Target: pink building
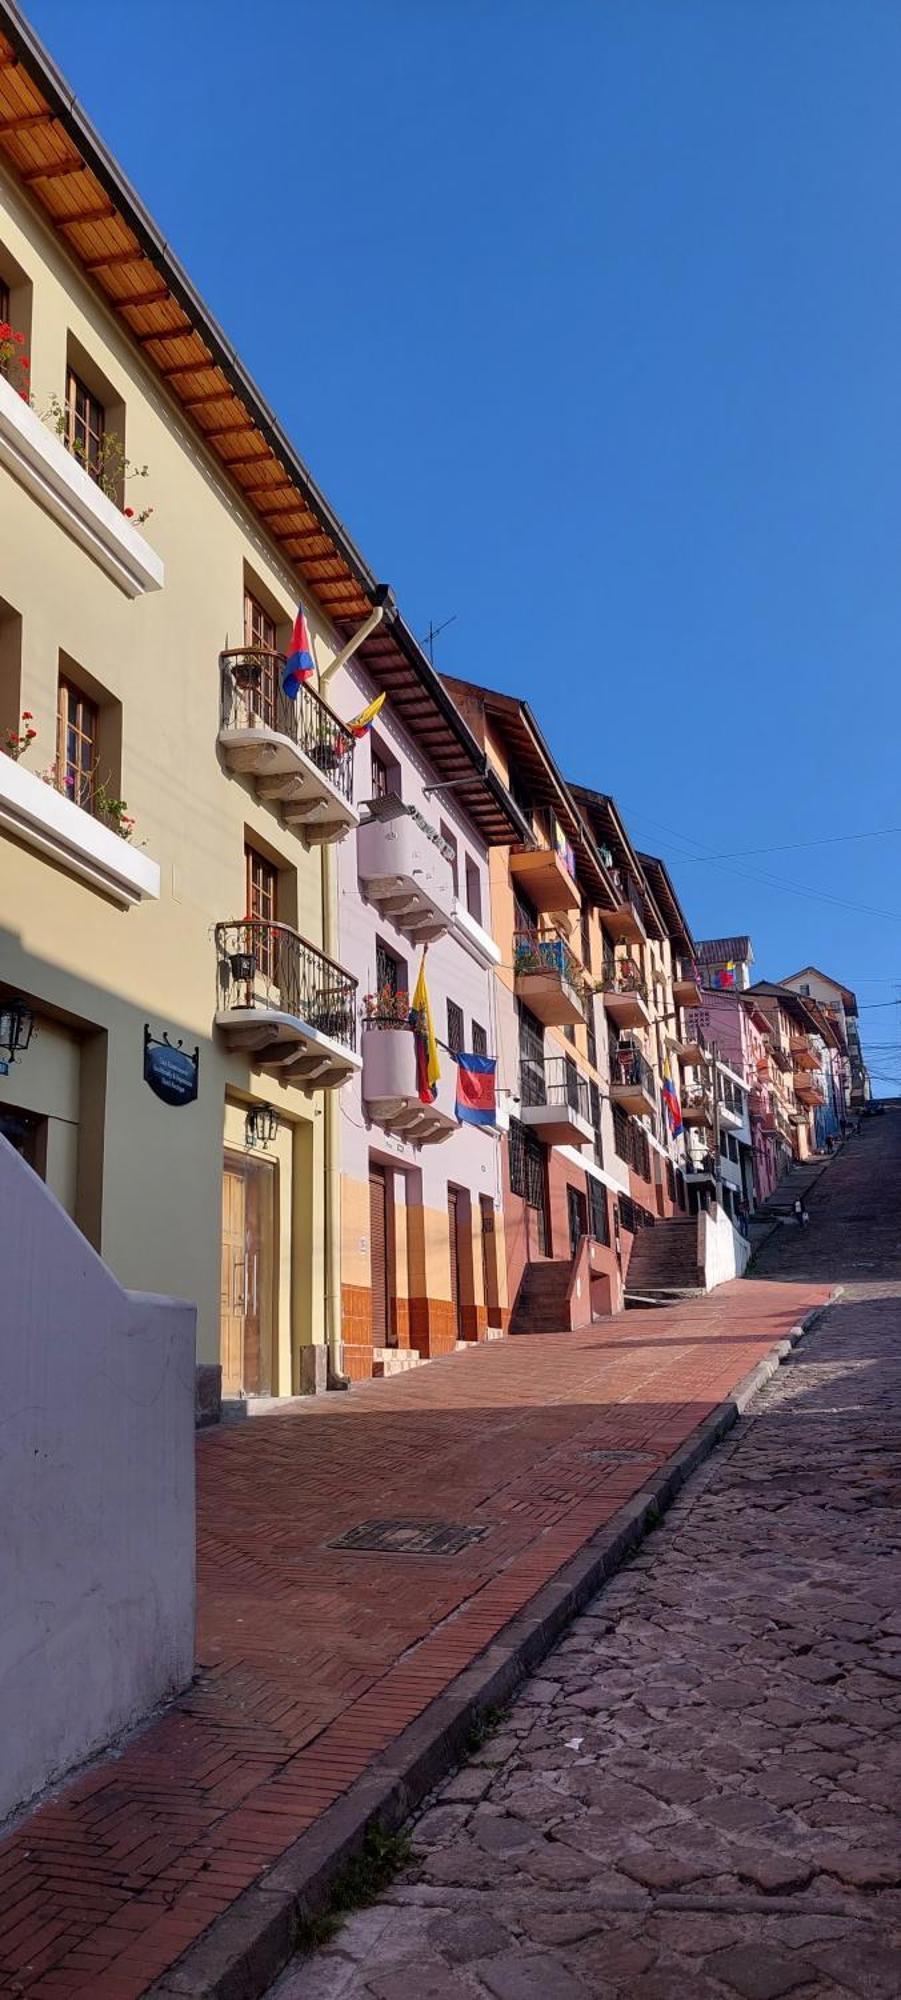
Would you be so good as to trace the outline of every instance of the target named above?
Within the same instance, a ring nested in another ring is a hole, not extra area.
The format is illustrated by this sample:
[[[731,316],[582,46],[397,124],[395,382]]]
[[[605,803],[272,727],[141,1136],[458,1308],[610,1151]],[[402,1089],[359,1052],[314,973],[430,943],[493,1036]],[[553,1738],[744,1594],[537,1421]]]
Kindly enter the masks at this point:
[[[773,1191],[787,1163],[785,1142],[780,1139],[775,1125],[770,1078],[770,1030],[766,1015],[737,987],[729,990],[703,990],[703,1004],[691,1013],[692,1026],[708,1045],[713,1045],[734,1072],[743,1077],[749,1088],[749,1116],[753,1151],[755,1199],[759,1205]]]

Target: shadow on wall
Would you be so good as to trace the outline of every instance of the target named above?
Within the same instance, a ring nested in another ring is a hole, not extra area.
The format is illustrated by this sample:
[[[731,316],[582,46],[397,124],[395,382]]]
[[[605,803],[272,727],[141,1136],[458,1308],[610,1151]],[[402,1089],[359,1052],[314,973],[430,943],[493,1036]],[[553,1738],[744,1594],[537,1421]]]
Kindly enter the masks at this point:
[[[0,1819],[188,1682],[193,1666],[195,1516],[193,1475],[195,1311],[189,1304],[123,1291],[36,1173],[0,1137],[0,1205],[15,1257],[7,1260],[0,1309],[0,1351],[5,1407],[4,1446],[0,1461],[0,1516],[4,1525],[0,1570],[4,1614],[0,1631]]]

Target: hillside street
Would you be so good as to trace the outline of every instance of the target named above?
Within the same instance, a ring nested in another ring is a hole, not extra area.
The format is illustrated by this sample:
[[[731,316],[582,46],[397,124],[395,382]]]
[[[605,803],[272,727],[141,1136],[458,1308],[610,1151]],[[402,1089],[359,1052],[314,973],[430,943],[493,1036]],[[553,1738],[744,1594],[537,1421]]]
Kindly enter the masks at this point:
[[[869,1120],[812,1189],[809,1230],[778,1229],[757,1260],[757,1279],[847,1286],[687,1488],[633,1561],[600,1592],[470,1761],[433,1795],[413,1829],[415,1863],[373,1907],[354,1915],[320,1956],[296,1962],[272,1990],[272,2000],[580,2000],[586,1995],[634,2000],[777,2000],[784,1994],[891,2000],[901,1991],[901,1757],[897,1737],[901,1647],[898,1421],[901,1414],[901,1114]]]

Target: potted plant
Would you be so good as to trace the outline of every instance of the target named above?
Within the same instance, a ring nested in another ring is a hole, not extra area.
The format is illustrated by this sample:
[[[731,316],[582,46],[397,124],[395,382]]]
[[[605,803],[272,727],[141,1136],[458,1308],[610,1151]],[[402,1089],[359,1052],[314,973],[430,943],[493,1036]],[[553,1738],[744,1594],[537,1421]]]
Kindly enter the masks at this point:
[[[385,1029],[407,1028],[416,1025],[411,1011],[408,991],[401,989],[397,990],[385,983],[377,992],[365,995],[362,1004],[364,1026]]]

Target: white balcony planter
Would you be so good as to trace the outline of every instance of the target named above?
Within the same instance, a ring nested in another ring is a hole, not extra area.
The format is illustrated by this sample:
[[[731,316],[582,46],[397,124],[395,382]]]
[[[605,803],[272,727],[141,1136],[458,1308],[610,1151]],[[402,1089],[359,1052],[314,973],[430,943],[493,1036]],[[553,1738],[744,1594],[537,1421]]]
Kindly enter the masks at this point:
[[[20,763],[0,753],[0,824],[28,845],[45,854],[76,875],[126,905],[160,898],[160,869],[157,863]]]
[[[122,513],[10,383],[0,375],[0,463],[87,552],[131,599],[164,586],[164,563],[136,527]]]
[[[376,1123],[417,1145],[440,1142],[459,1129],[455,1108],[456,1094],[456,1064],[444,1050],[440,1056],[441,1071],[435,1101],[423,1104],[418,1095],[416,1067],[416,1037],[410,1028],[363,1028],[362,1037],[362,1098],[367,1115]]]

